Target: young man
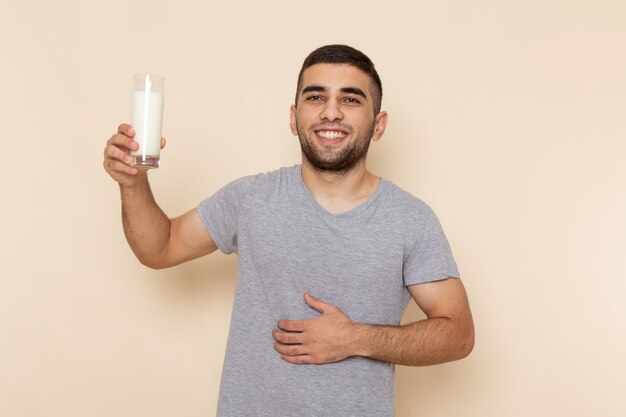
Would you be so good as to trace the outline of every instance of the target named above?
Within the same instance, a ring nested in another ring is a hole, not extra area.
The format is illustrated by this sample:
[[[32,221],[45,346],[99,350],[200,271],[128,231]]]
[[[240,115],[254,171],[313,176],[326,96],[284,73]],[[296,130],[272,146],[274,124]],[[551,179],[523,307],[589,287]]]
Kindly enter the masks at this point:
[[[227,350],[223,368],[218,416],[392,416],[394,412],[394,364],[427,365],[459,359],[471,353],[474,337],[473,324],[466,294],[445,236],[434,213],[422,201],[366,170],[366,157],[370,141],[382,138],[387,122],[387,114],[380,111],[382,85],[370,58],[348,46],[329,45],[312,52],[305,60],[298,81],[295,104],[291,108],[290,123],[292,132],[299,137],[302,150],[302,164],[236,180],[185,214],[171,220],[159,209],[151,193],[146,173],[130,166],[130,150],[137,148],[131,126],[122,124],[104,148],[104,168],[120,184],[125,234],[139,261],[152,268],[170,267],[217,250],[238,254],[238,279]],[[400,317],[412,297],[428,319],[399,327]]]

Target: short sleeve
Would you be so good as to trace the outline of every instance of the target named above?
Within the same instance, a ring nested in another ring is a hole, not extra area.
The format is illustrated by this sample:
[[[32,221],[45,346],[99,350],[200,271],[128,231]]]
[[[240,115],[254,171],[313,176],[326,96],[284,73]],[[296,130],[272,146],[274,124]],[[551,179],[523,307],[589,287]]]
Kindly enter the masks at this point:
[[[243,199],[244,199],[250,182],[250,177],[245,177],[234,181],[225,186],[211,196],[200,202],[197,207],[198,213],[202,223],[209,234],[220,250],[226,254],[237,252],[237,241],[238,219]]]
[[[440,223],[433,211],[429,208],[423,221],[423,225],[418,231],[418,237],[413,246],[406,255],[403,267],[403,272],[404,282],[406,286],[445,279],[449,277],[459,277],[459,273],[448,242]]]

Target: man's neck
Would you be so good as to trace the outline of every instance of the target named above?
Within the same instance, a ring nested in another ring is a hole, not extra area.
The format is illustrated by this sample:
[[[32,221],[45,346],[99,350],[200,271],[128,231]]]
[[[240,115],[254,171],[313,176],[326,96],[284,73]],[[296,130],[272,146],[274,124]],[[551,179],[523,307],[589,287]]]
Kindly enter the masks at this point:
[[[366,169],[364,160],[348,171],[339,173],[328,171],[321,171],[312,166],[305,158],[302,163],[302,178],[305,185],[311,194],[320,205],[330,213],[337,214],[351,210],[365,201],[374,193],[380,182],[380,178],[374,175]]]

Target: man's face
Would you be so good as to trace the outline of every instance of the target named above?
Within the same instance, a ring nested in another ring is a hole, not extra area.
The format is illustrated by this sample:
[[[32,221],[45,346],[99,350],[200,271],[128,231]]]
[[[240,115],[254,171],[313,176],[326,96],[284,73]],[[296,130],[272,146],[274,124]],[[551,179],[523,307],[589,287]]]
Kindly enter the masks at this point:
[[[372,90],[372,82],[369,76],[358,68],[345,64],[316,64],[304,70],[297,106],[292,106],[290,123],[292,132],[298,134],[303,154],[303,163],[309,163],[316,169],[321,171],[346,172],[365,161],[370,140],[378,140],[383,134],[388,117],[384,111],[374,116]]]

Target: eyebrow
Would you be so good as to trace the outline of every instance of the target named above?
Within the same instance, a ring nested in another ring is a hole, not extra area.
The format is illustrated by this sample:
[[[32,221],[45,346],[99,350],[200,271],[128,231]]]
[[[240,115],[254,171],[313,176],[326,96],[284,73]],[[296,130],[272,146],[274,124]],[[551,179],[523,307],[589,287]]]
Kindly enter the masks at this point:
[[[365,92],[361,89],[356,87],[344,87],[339,90],[343,93],[353,94],[360,96],[367,99]],[[319,85],[313,85],[305,87],[302,91],[302,94],[313,92],[324,92],[328,91],[327,87]]]

